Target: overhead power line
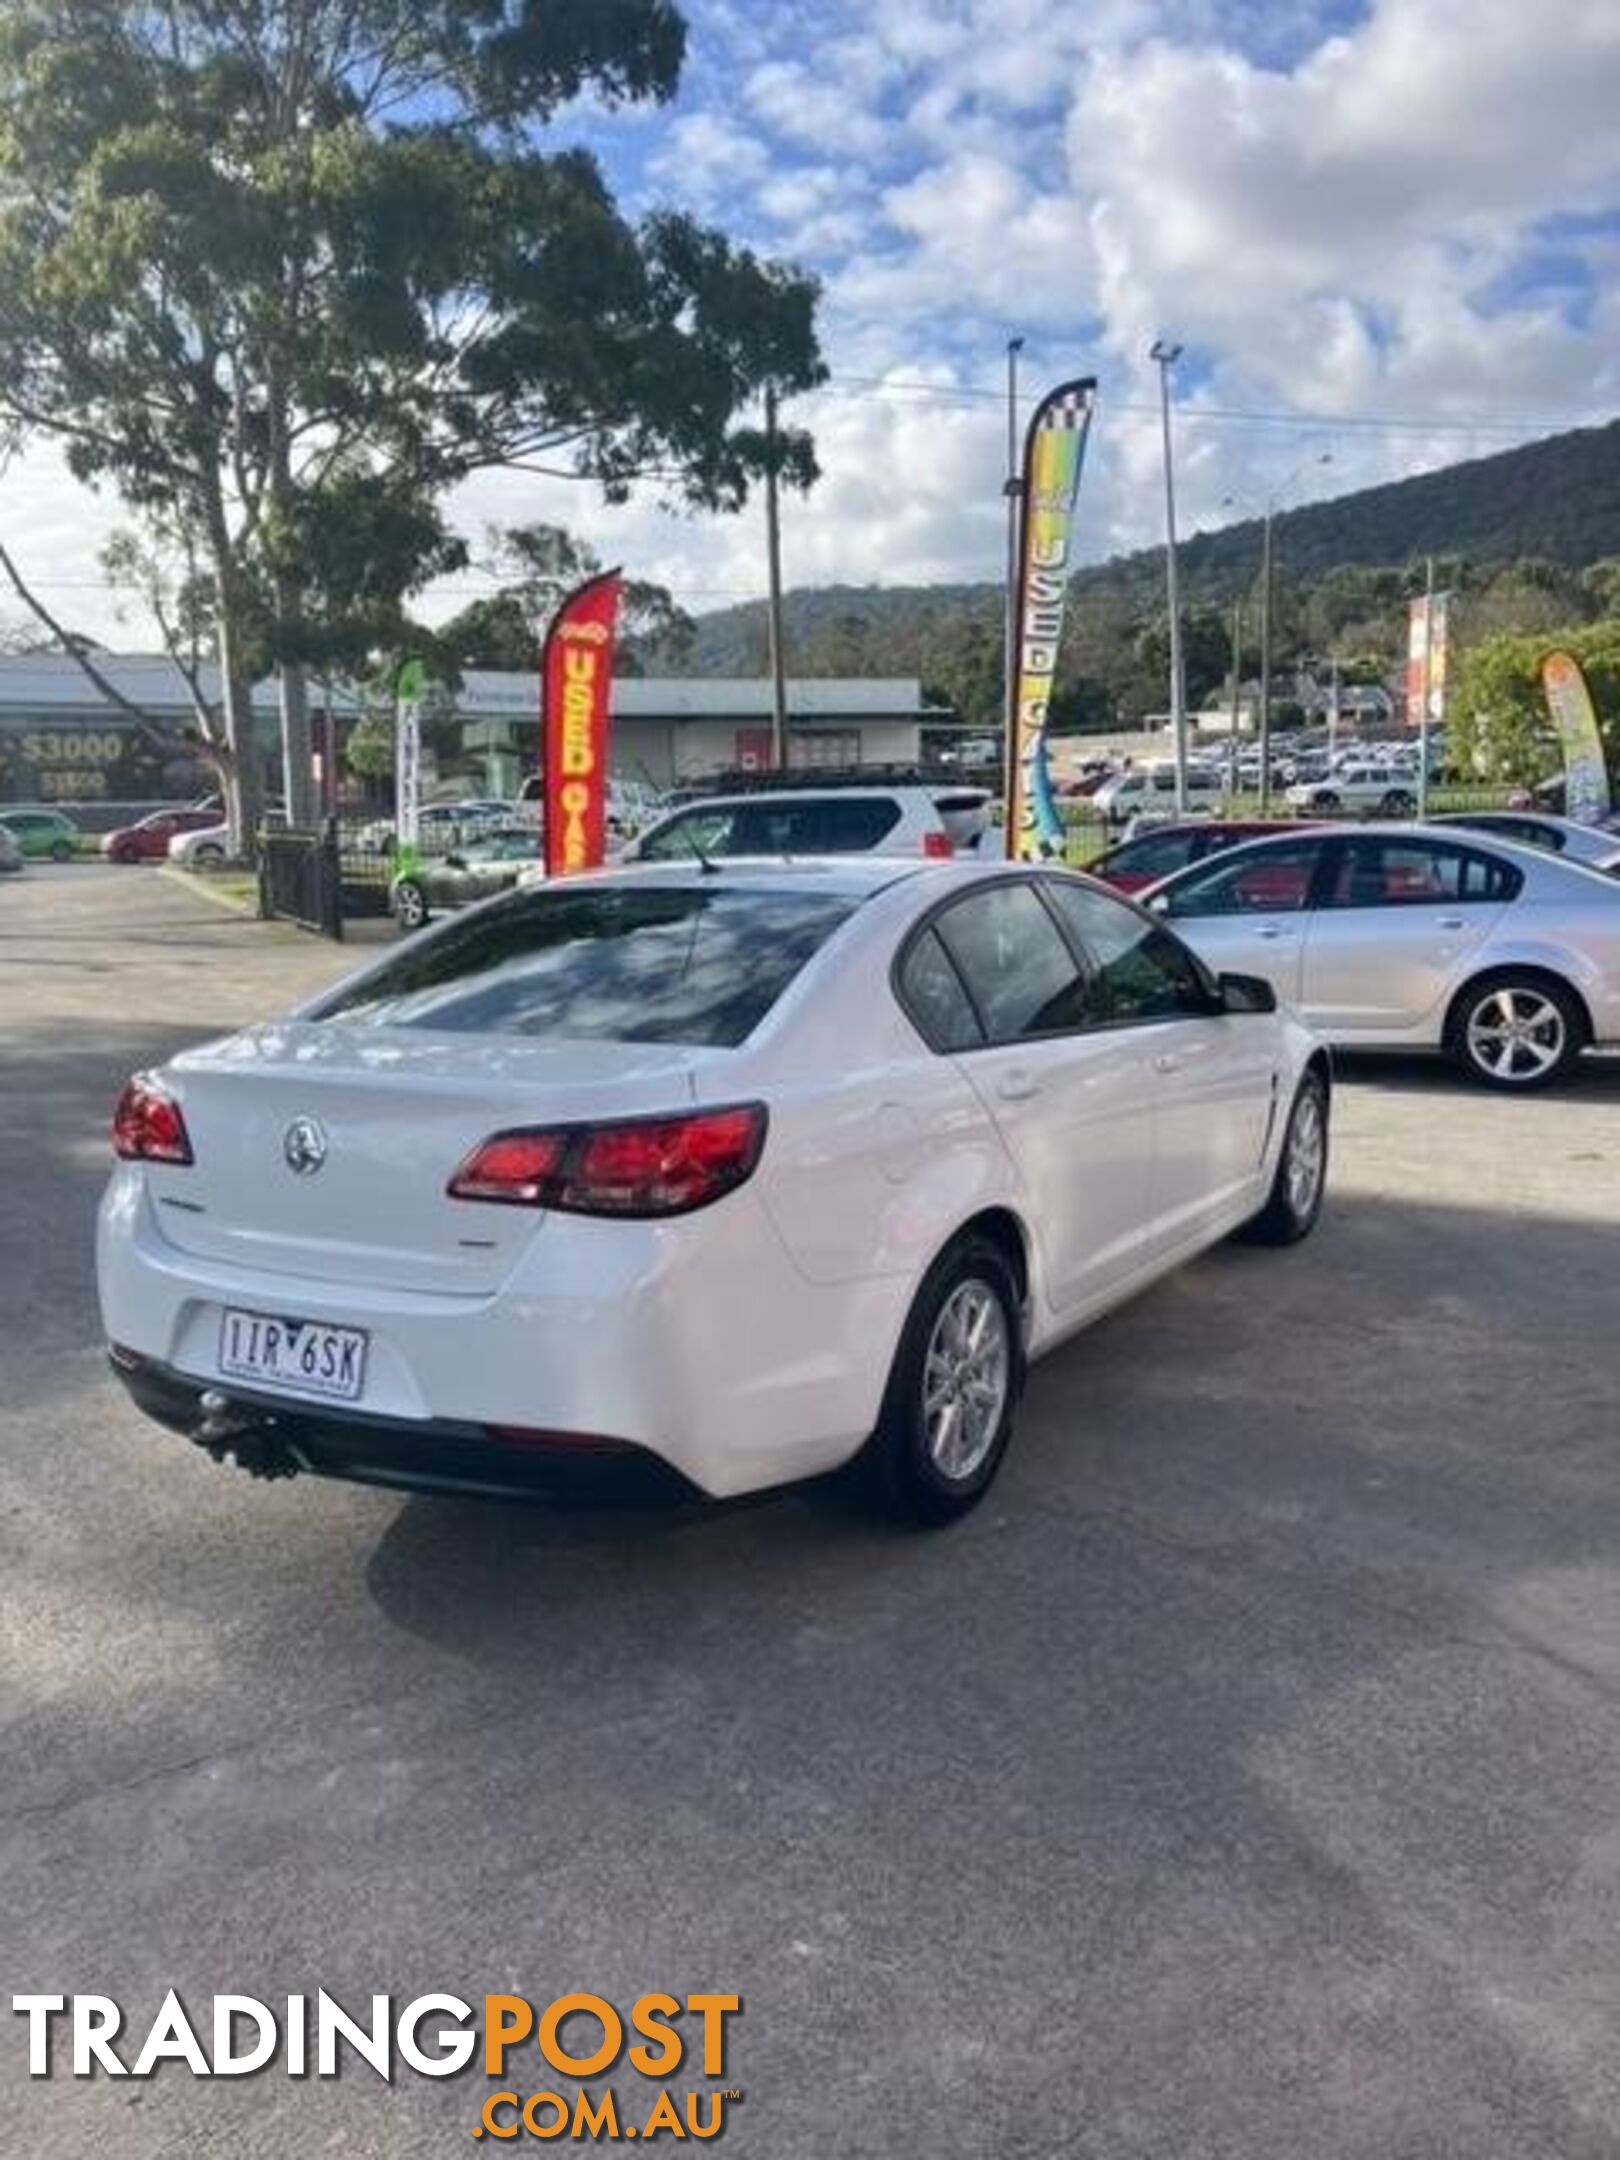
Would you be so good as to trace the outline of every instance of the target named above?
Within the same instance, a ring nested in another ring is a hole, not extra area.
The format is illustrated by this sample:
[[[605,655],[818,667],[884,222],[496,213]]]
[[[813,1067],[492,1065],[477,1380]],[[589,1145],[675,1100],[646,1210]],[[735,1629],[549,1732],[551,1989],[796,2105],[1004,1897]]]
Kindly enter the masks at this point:
[[[1563,432],[1607,423],[1588,413],[1555,418],[1467,417],[1381,413],[1325,415],[1292,410],[1201,404],[1188,400],[1177,407],[1183,421],[1253,426],[1276,426],[1323,432],[1482,434],[1520,435]],[[836,372],[811,395],[880,396],[892,392],[942,404],[1005,404],[1006,389],[974,384],[944,384],[906,378]],[[1157,418],[1159,408],[1154,402],[1108,398],[1105,410]],[[1032,406],[1035,400],[1028,396],[1019,402]]]

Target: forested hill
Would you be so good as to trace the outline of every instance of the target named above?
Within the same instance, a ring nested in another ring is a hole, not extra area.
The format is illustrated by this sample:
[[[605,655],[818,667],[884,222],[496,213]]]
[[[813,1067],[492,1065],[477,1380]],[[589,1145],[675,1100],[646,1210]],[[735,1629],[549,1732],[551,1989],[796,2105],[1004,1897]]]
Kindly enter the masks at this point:
[[[1275,527],[1278,554],[1290,577],[1307,585],[1336,568],[1400,566],[1428,554],[1486,565],[1533,557],[1572,568],[1620,554],[1620,427],[1620,420],[1279,514]],[[816,674],[926,673],[930,651],[967,623],[999,621],[1000,587],[989,585],[842,587],[790,591],[786,597],[786,628],[794,668]],[[1182,586],[1188,602],[1221,600],[1251,586],[1259,555],[1259,523],[1251,521],[1186,538],[1181,551]],[[698,674],[757,673],[764,664],[764,609],[758,602],[700,616],[686,668]],[[1146,550],[1083,570],[1075,581],[1076,593],[1111,591],[1149,599],[1162,583],[1162,550]],[[798,515],[814,516],[814,499]]]

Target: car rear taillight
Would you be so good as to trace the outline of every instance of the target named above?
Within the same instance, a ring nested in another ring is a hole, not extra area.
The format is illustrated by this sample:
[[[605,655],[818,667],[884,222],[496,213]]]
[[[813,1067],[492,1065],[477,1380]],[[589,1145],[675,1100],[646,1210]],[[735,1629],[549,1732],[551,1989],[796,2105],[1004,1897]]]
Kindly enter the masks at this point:
[[[446,1185],[450,1197],[592,1215],[643,1218],[682,1214],[709,1205],[747,1181],[759,1159],[768,1122],[763,1104],[749,1104],[670,1117],[497,1133],[468,1155]]]
[[[177,1102],[150,1074],[138,1073],[126,1083],[117,1103],[112,1128],[112,1139],[116,1154],[123,1159],[152,1161],[184,1166],[193,1164],[194,1156],[183,1116]]]
[[[932,859],[950,858],[954,856],[954,846],[949,834],[943,831],[928,831],[923,834],[922,851],[924,857]]]

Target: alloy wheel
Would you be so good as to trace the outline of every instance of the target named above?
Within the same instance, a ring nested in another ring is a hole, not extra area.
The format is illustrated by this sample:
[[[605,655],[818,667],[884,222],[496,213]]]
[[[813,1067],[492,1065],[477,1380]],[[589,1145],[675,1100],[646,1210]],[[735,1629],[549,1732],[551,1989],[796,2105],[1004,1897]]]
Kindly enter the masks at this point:
[[[1315,1088],[1308,1088],[1300,1094],[1288,1132],[1284,1179],[1289,1206],[1297,1222],[1307,1222],[1318,1202],[1326,1164],[1326,1132],[1321,1096]]]
[[[936,1318],[923,1363],[923,1425],[928,1456],[941,1476],[954,1482],[969,1479],[979,1470],[994,1447],[1007,1406],[1012,1372],[1011,1342],[1004,1303],[990,1284],[975,1276],[957,1283]]]
[[[1496,1082],[1520,1085],[1544,1078],[1560,1064],[1566,1052],[1567,1025],[1563,1014],[1552,998],[1528,986],[1502,985],[1481,999],[1468,1016],[1465,1039],[1469,1056],[1480,1071]]]

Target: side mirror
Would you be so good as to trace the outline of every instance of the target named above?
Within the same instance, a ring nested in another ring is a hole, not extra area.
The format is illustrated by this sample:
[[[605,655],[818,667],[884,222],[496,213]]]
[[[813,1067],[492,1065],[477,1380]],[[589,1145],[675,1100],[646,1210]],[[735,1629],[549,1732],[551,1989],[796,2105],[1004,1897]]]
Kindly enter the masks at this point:
[[[450,851],[445,854],[443,860],[445,867],[455,870],[462,870],[467,868],[467,861],[464,855],[456,851]]]
[[[1152,912],[1160,916],[1168,915],[1169,909],[1168,896],[1164,894],[1156,894],[1147,899],[1143,904]]]
[[[1263,977],[1237,973],[1222,973],[1218,979],[1224,1010],[1229,1013],[1274,1013],[1277,1009],[1277,995],[1271,982]]]

